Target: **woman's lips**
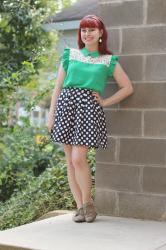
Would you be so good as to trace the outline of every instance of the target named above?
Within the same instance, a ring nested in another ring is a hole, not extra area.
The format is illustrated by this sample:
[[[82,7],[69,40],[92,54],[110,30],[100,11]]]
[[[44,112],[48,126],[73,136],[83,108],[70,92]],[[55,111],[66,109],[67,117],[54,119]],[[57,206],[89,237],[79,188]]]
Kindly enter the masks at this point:
[[[92,38],[85,38],[86,41],[90,41],[94,39]]]

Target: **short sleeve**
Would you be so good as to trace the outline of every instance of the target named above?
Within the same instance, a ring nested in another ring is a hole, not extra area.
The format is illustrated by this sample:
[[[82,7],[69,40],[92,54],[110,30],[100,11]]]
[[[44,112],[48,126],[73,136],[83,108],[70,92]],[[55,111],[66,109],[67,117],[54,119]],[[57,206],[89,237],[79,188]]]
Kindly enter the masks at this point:
[[[109,68],[109,76],[113,76],[114,70],[117,63],[119,59],[119,56],[113,55],[112,54],[110,63]]]
[[[69,61],[70,48],[65,48],[63,53],[61,57],[60,56],[60,60],[65,71],[66,72],[67,72]]]

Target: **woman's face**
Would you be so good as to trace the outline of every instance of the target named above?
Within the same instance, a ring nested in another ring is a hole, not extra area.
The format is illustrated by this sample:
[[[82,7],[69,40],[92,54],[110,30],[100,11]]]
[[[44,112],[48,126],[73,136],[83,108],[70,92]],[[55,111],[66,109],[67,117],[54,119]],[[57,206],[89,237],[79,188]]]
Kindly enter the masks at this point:
[[[97,28],[81,28],[81,38],[82,42],[86,45],[92,45],[98,43],[99,38],[102,36],[102,31],[101,31]]]

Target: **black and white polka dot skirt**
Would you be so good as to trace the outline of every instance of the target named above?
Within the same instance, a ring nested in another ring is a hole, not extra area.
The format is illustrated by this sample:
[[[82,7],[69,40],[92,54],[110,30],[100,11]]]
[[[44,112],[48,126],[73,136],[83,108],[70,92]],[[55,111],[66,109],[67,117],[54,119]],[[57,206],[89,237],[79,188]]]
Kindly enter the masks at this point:
[[[55,142],[74,145],[84,145],[90,148],[98,148],[100,147],[106,150],[107,146],[107,138],[106,119],[105,114],[101,105],[97,102],[92,94],[93,90],[88,89],[84,89],[76,87],[64,87],[61,91],[57,102],[57,106],[55,110],[55,117],[54,126],[50,133],[51,141]]]

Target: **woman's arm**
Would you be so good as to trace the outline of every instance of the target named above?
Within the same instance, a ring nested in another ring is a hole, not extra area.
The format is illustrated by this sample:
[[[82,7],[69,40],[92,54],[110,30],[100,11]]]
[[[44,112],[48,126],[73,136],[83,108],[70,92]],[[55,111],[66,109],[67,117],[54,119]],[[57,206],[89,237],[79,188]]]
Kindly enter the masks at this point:
[[[50,108],[50,112],[54,111],[57,101],[59,95],[61,91],[62,87],[66,74],[62,66],[62,64],[60,64],[57,75],[55,86],[51,100]]]
[[[124,99],[133,93],[134,91],[132,84],[132,83],[123,69],[119,63],[117,63],[115,67],[114,73],[113,76],[117,83],[120,89],[113,95],[111,97],[103,99],[98,95],[98,93],[94,92],[92,93],[96,96],[96,100],[104,107],[117,103]]]
[[[48,116],[48,122],[47,126],[50,133],[52,126],[53,128],[54,120],[54,116],[57,103],[58,98],[60,94],[62,87],[66,74],[65,70],[63,68],[62,64],[60,64],[58,71],[54,89],[51,100],[50,108]]]

